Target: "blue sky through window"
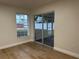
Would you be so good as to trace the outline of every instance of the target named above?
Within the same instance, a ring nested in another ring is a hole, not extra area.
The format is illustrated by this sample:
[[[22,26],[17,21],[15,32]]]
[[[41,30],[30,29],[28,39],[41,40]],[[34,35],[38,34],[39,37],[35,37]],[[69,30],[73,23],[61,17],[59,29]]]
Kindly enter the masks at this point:
[[[26,24],[27,22],[27,15],[21,15],[17,14],[16,17],[16,23],[19,24]]]
[[[48,30],[52,30],[52,23],[48,23],[48,26],[46,21],[44,24],[43,21],[43,17],[39,16],[35,22],[35,29],[42,29],[42,28],[46,30],[47,30],[47,25],[48,27]],[[43,24],[43,28],[42,26]]]

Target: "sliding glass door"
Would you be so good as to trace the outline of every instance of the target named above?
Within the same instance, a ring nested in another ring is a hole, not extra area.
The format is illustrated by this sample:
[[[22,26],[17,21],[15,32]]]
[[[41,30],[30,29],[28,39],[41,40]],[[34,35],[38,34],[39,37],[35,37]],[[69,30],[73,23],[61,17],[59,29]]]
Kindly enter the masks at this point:
[[[43,32],[43,36],[44,44],[51,46],[53,46],[53,38],[54,40],[53,31],[53,22],[51,22],[53,21],[49,22],[48,19],[46,23],[45,22],[43,26],[44,26]]]
[[[45,45],[52,46],[53,48],[54,44],[54,31],[53,26],[54,20],[53,22],[54,18],[54,16],[51,12],[51,14],[47,14],[39,15],[35,16],[35,17],[34,21],[35,19],[34,23],[35,27],[34,25],[35,29],[35,41],[38,42],[39,42]]]
[[[43,40],[42,35],[43,31],[42,33],[43,29],[42,31],[43,27],[43,20],[41,15],[38,16],[35,16],[35,22],[34,20],[35,24],[35,27],[34,25],[35,29],[35,41],[42,43],[42,38]]]

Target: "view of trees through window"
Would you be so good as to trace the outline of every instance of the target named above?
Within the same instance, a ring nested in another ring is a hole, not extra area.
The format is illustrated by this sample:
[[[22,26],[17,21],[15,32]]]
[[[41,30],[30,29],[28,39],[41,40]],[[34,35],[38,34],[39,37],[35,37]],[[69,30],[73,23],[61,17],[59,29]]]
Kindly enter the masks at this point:
[[[28,16],[24,14],[16,14],[16,22],[17,34],[18,37],[25,36],[29,35],[28,34]]]
[[[47,30],[52,30],[52,26],[51,28],[52,24],[53,23],[49,22],[48,23],[43,21],[43,17],[41,16],[40,16],[36,18],[38,19],[35,21],[35,29],[42,29],[42,25],[43,27],[44,31],[45,30],[49,29]],[[48,24],[48,29],[47,27]]]

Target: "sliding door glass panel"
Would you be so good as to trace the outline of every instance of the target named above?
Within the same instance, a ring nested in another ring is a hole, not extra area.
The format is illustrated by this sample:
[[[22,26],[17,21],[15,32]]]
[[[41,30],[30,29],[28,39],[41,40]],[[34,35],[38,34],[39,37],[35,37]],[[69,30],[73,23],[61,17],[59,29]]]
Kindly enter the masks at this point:
[[[48,45],[49,46],[53,46],[53,35],[52,34],[53,30],[53,26],[52,17],[49,16],[51,15],[46,15],[44,19],[45,19],[43,24],[44,24],[43,34],[44,44]]]
[[[53,46],[53,41],[52,28],[52,23],[47,23],[47,28],[48,29],[44,30],[43,35],[44,33],[43,37],[44,35],[44,44],[48,45],[49,46]]]
[[[42,42],[42,32],[43,25],[42,21],[43,23],[42,16],[36,16],[35,19],[35,41],[43,43]]]
[[[35,33],[35,41],[38,42],[43,43],[41,44],[47,45],[53,47],[54,45],[54,25],[53,27],[54,19],[54,13],[47,13],[49,14],[38,15],[34,17],[34,21]]]
[[[48,41],[48,30],[47,25],[49,24],[45,21],[43,24],[43,42],[44,44],[48,44],[47,39]]]
[[[53,25],[53,23],[48,23],[48,44],[49,46],[53,46],[53,34],[52,36],[53,33],[53,29],[52,31],[53,27],[52,29]]]

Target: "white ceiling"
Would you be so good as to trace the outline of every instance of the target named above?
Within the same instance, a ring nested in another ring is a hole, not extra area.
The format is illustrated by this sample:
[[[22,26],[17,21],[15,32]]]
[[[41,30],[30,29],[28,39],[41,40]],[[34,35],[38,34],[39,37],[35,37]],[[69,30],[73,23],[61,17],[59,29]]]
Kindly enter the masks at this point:
[[[55,1],[53,0],[0,0],[0,4],[1,3],[14,6],[18,7],[29,8],[35,8],[49,3]]]

